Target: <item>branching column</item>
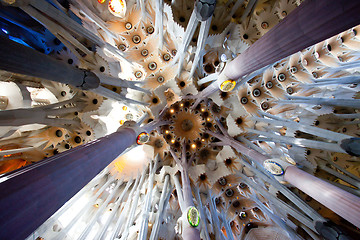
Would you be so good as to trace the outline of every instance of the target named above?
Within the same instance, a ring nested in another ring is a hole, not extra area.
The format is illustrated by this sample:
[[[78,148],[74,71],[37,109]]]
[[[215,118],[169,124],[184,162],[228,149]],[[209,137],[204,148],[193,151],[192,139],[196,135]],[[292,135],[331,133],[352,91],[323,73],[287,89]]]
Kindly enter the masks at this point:
[[[231,62],[227,64],[223,72],[227,78],[235,80],[258,69],[264,67],[292,54],[297,52],[342,32],[350,28],[360,24],[360,1],[346,0],[305,0],[304,2],[279,23],[257,41],[249,48]]]
[[[324,181],[312,175],[305,172],[294,166],[287,167],[284,175],[284,179],[319,202],[333,211],[342,217],[356,226],[360,228],[360,198],[331,184]]]
[[[90,181],[127,148],[135,142],[137,135],[135,131],[131,128],[123,128],[116,132],[110,135],[88,143],[65,152],[46,159],[6,175],[0,178],[0,239],[25,239]]]
[[[10,40],[5,37],[0,35],[0,69],[16,73],[45,79],[72,85],[84,89],[90,89],[97,88],[100,82],[99,78],[93,73],[83,69],[79,69],[72,66],[35,50]]]
[[[264,164],[267,159],[271,161],[270,164],[273,166],[280,165],[283,170],[283,176],[285,180],[310,196],[314,199],[319,202],[358,227],[360,226],[360,198],[318,178],[296,167],[282,161],[274,164],[275,159],[270,159],[264,155],[254,150],[249,149],[233,139],[229,136],[224,136],[220,134],[208,132],[222,141],[224,145],[230,146],[240,153],[247,156],[261,164],[269,171],[269,170]],[[219,127],[226,133],[222,126]]]

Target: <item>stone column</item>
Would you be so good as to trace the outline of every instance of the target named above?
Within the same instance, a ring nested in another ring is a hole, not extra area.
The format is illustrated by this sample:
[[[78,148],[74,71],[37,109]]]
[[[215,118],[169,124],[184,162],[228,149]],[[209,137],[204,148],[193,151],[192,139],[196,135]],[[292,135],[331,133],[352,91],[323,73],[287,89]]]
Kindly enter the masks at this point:
[[[315,44],[357,25],[360,24],[360,1],[346,0],[306,0],[279,23],[257,41],[249,48],[232,61],[227,64],[223,72],[228,79],[236,80],[241,77],[252,72],[275,62],[281,59]]]
[[[93,73],[84,69],[79,69],[61,61],[39,52],[31,48],[15,42],[5,37],[0,35],[0,69],[11,72],[41,78],[75,86],[84,90],[96,88],[99,86],[100,82],[99,78]]]
[[[314,199],[322,204],[359,228],[360,226],[360,198],[327,182],[324,181],[306,172],[301,170],[295,166],[290,166],[285,169],[284,180],[285,180],[310,196]]]
[[[127,148],[136,142],[137,132],[131,128],[122,128],[117,132],[113,133],[108,136],[98,139],[65,152],[48,158],[0,177],[0,239],[25,239],[90,181]]]

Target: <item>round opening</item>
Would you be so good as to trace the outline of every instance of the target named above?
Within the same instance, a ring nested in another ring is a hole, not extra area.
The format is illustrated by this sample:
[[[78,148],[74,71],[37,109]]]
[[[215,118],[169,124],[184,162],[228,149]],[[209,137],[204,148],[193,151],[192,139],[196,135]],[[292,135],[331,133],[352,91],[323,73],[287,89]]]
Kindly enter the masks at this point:
[[[141,39],[139,35],[135,35],[132,37],[132,41],[136,44],[137,44],[141,42]]]
[[[155,62],[151,62],[150,64],[149,62],[148,68],[153,71],[154,70],[157,68],[157,64]]]
[[[247,104],[248,102],[248,101],[247,97],[242,97],[241,100],[242,105],[243,104]]]
[[[290,72],[293,74],[294,74],[298,71],[297,67],[294,66],[290,68]]]
[[[281,82],[285,81],[286,79],[286,75],[284,73],[280,73],[278,76],[278,80]]]
[[[152,101],[154,104],[158,103],[158,99],[157,98],[153,98]]]
[[[157,79],[157,80],[159,83],[163,83],[164,81],[164,77],[163,76],[159,76]]]
[[[118,47],[121,51],[125,51],[126,50],[126,46],[124,44],[120,44]]]
[[[97,99],[93,99],[92,102],[95,106],[98,102],[98,100]]]
[[[169,61],[171,57],[170,54],[166,53],[163,55],[163,59],[166,61]]]
[[[62,137],[63,134],[61,130],[56,130],[56,133],[55,133],[57,137]]]
[[[266,22],[262,22],[261,25],[261,26],[263,29],[267,29],[269,26],[270,25]]]
[[[141,52],[141,55],[145,57],[146,56],[148,55],[148,50],[147,49],[143,49]]]
[[[105,71],[105,67],[103,66],[101,66],[99,70],[101,71],[99,72],[104,72]]]
[[[269,104],[267,102],[263,102],[261,105],[261,107],[263,110],[267,110],[269,108]]]
[[[228,197],[232,197],[234,195],[234,191],[232,189],[228,189],[225,191],[225,195]]]
[[[68,59],[68,64],[73,64],[73,59]]]
[[[243,37],[244,39],[248,39],[250,37],[246,34],[244,34]]]
[[[78,136],[77,135],[74,139],[75,143],[81,143],[81,138]]]
[[[185,22],[185,18],[182,16],[180,16],[179,19],[180,22]]]
[[[152,34],[154,32],[154,28],[152,26],[148,26],[150,27],[147,27],[147,33]]]
[[[140,71],[136,71],[135,74],[136,79],[137,78],[141,78],[142,76],[142,72]]]
[[[262,94],[261,93],[260,89],[257,88],[253,90],[253,95],[254,97],[258,97]]]
[[[91,134],[91,131],[87,130],[86,133],[87,136],[91,136],[92,132]]]
[[[132,28],[132,24],[129,22],[128,21],[125,25],[125,27],[128,31],[129,30]]]
[[[266,86],[269,90],[270,89],[273,87],[273,83],[270,81],[269,80],[266,84]]]
[[[288,87],[287,90],[286,90],[289,95],[293,94],[294,92],[293,88],[292,87]]]

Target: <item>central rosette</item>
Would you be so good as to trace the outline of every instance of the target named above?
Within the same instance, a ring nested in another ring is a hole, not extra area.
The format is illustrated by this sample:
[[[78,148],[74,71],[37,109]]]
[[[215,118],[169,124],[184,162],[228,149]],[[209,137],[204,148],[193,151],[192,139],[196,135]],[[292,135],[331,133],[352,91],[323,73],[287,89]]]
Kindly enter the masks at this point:
[[[171,124],[165,125],[161,127],[162,133],[166,141],[175,151],[179,151],[183,142],[185,142],[187,151],[194,151],[206,145],[210,142],[210,135],[204,131],[207,130],[214,131],[214,125],[215,127],[213,116],[208,108],[205,104],[201,103],[194,108],[193,105],[195,101],[193,100],[183,100],[173,104],[169,107],[164,115],[164,119],[172,122]]]
[[[189,109],[183,110],[185,109],[182,109],[175,114],[175,118],[172,119],[174,123],[172,124],[173,128],[173,133],[175,134],[176,138],[184,139],[189,141],[193,141],[198,140],[201,138],[200,132],[201,134],[204,129],[204,121],[199,113],[195,111]]]

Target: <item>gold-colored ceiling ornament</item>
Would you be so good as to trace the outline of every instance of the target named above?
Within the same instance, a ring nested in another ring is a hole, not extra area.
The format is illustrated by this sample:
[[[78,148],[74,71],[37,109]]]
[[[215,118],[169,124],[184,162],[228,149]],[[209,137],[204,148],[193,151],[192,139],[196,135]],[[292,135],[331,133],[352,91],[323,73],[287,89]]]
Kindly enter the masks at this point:
[[[215,123],[212,115],[209,109],[205,105],[204,103],[200,103],[194,110],[192,107],[194,100],[190,99],[186,99],[175,103],[170,106],[163,115],[163,120],[172,122],[171,124],[162,126],[161,129],[165,139],[174,149],[175,152],[180,151],[182,145],[185,140],[185,149],[188,153],[197,151],[208,144],[213,139],[209,134],[204,132],[205,130],[216,131]]]
[[[173,127],[174,125],[174,135],[178,138],[187,140],[194,141],[201,138],[200,134],[204,128],[203,123],[206,123],[205,122],[202,118],[199,113],[195,113],[195,111],[188,109],[186,110],[181,110],[178,112],[173,120],[174,122]]]

